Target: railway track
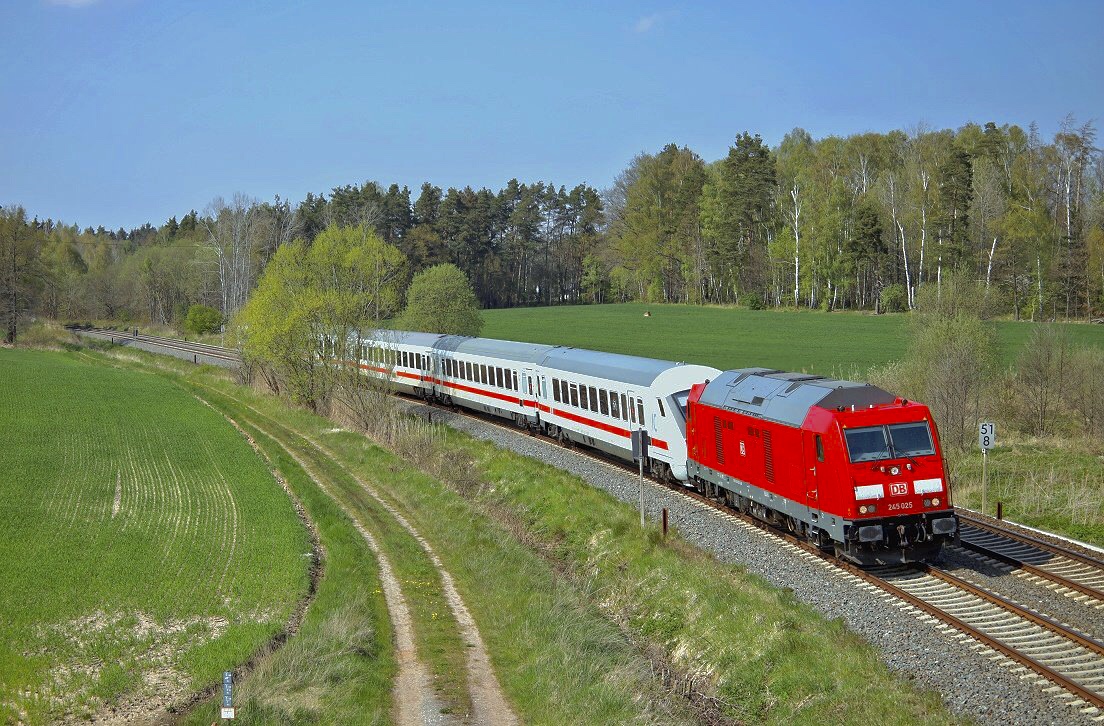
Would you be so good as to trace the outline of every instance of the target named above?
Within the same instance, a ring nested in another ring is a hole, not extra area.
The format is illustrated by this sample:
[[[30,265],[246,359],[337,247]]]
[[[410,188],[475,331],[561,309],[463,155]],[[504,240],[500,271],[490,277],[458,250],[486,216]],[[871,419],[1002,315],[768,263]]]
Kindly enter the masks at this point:
[[[1026,679],[1034,673],[1036,682],[1053,684],[1043,690],[1071,699],[1070,705],[1099,720],[1104,720],[1104,643],[1045,615],[1028,609],[933,565],[863,569],[838,559],[802,539],[677,484],[664,483],[653,479],[650,483],[696,501],[701,506],[777,538],[806,557],[814,557],[875,589],[881,591],[941,623],[946,633],[957,631],[994,653],[993,659],[1004,657],[1019,665]],[[961,511],[963,547],[1021,570],[1028,576],[1050,583],[1056,590],[1074,593],[1077,598],[1104,603],[1104,562],[1070,549],[1017,532]],[[168,348],[239,361],[237,354],[225,348],[141,335],[133,339]],[[574,452],[635,475],[635,467],[592,451],[576,448]],[[455,413],[519,433],[523,432],[514,425],[461,409]],[[129,337],[115,331],[81,331],[102,336]],[[551,446],[563,447],[557,440],[537,435]],[[411,401],[424,402],[412,396],[403,396]]]
[[[219,362],[224,365],[238,365],[241,361],[240,355],[231,349],[214,345],[143,334],[134,335],[133,332],[93,328],[70,328],[71,331],[79,335],[86,335],[102,339],[107,339],[120,345],[138,343],[179,353],[191,355],[195,363],[200,356]]]
[[[1092,607],[1104,609],[1104,561],[1062,545],[1018,531],[995,520],[958,510],[961,527],[961,543],[963,548],[1018,569],[1028,578],[1049,583],[1048,587]]]

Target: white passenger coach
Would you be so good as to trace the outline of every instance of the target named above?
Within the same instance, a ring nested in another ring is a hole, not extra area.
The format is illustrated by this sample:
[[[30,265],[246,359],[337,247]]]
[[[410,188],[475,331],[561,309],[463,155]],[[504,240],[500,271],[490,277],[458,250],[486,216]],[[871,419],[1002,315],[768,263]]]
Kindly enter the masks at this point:
[[[356,365],[365,373],[386,379],[398,390],[433,400],[503,417],[566,442],[577,442],[631,461],[630,431],[645,429],[651,438],[650,464],[655,474],[683,481],[687,478],[685,435],[685,407],[691,386],[721,374],[716,368],[573,348],[458,336],[395,331],[376,331],[349,339],[348,349],[356,352]]]

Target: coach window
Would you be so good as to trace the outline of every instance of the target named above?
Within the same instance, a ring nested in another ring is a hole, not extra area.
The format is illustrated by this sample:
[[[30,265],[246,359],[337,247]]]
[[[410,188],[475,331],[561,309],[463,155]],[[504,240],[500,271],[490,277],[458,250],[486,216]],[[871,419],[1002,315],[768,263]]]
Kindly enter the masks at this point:
[[[615,419],[621,417],[618,401],[618,394],[615,392],[611,392],[609,397],[610,415]]]
[[[588,387],[590,404],[590,410],[596,412],[598,411],[598,407],[597,392],[596,388],[592,387]]]
[[[625,409],[628,413],[625,419],[633,424],[636,424],[636,420],[634,403],[634,399],[630,397],[627,400],[627,405]]]
[[[603,415],[609,415],[608,399],[608,395],[607,391],[603,389],[599,391],[599,398],[600,410]]]
[[[569,387],[569,391],[570,405],[574,407],[578,407],[578,393],[576,384],[570,382]]]
[[[638,419],[641,425],[645,425],[645,418],[643,406],[642,399],[637,399],[637,409]]]
[[[504,384],[503,369],[497,367],[495,370],[497,387],[504,388]]]
[[[552,387],[553,397],[554,401],[558,403],[561,402],[560,387],[560,383],[559,379],[553,378],[552,381]]]

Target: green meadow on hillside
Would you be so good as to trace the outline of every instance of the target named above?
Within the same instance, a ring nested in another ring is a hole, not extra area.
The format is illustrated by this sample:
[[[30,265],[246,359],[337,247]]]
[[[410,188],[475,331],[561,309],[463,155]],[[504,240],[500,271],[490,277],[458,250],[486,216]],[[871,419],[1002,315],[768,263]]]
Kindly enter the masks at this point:
[[[827,375],[853,375],[904,357],[910,344],[910,322],[907,314],[876,315],[848,312],[787,311],[631,303],[625,304],[484,310],[483,337],[563,345],[710,365],[723,369],[759,366]],[[995,324],[1002,363],[1011,363],[1032,331],[1031,323],[998,320]],[[1072,342],[1104,346],[1104,325],[1066,324]]]
[[[308,587],[308,539],[291,502],[246,441],[218,414],[161,377],[89,363],[76,354],[0,349],[0,553],[0,722],[42,723],[88,717],[106,706],[137,717],[129,708],[162,705],[221,679],[221,671],[242,662],[281,629]]]

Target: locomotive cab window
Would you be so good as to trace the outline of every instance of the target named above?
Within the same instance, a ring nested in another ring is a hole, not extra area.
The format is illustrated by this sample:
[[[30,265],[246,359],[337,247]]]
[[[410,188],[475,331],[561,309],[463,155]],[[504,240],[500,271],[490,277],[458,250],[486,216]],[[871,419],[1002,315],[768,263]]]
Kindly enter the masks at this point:
[[[850,429],[845,431],[847,446],[851,462],[855,463],[873,461],[890,458],[889,443],[886,436],[885,426],[875,426],[862,428]]]
[[[889,430],[892,449],[896,457],[904,457],[927,456],[935,453],[927,422],[914,422],[890,425]]]

